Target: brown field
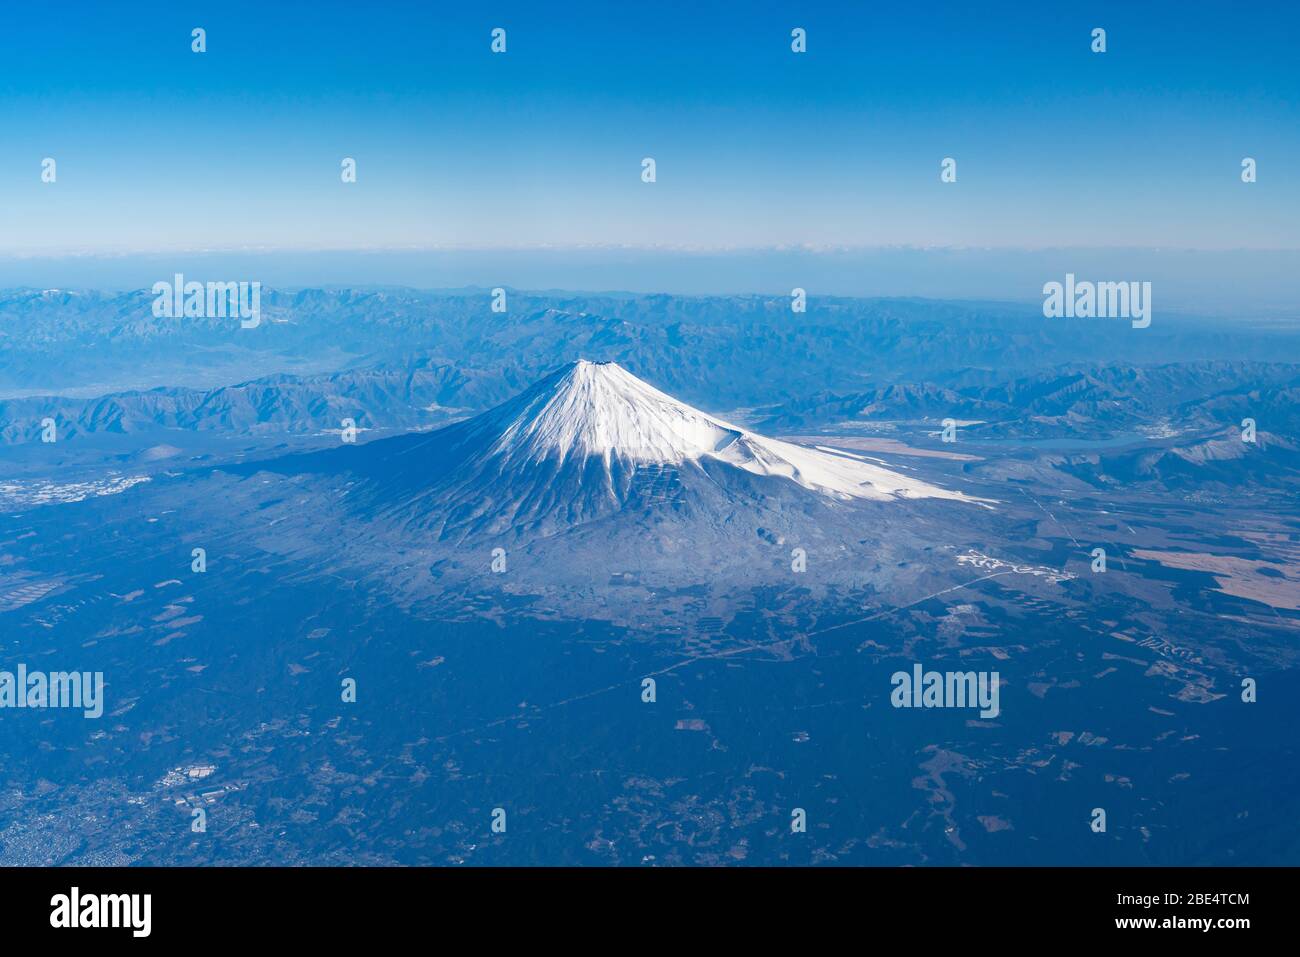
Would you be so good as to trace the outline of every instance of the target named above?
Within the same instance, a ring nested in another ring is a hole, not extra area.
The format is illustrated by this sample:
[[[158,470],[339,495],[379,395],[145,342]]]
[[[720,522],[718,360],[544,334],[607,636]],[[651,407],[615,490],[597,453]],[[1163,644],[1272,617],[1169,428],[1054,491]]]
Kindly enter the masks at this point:
[[[1135,557],[1156,562],[1167,567],[1206,572],[1214,575],[1219,590],[1227,594],[1263,603],[1275,608],[1300,611],[1300,570],[1294,567],[1266,561],[1199,553],[1162,552],[1138,549],[1133,552]],[[1271,569],[1282,577],[1259,575],[1259,569]]]

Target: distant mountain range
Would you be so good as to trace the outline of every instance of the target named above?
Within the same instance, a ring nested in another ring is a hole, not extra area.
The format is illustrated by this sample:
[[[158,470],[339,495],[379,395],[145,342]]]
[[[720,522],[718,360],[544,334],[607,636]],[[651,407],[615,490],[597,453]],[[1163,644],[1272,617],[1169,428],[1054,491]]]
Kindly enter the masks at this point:
[[[1083,480],[1098,488],[1150,484],[1165,490],[1212,489],[1244,497],[1263,489],[1278,493],[1300,482],[1300,443],[1292,436],[1257,430],[1254,442],[1243,441],[1241,427],[1228,427],[1214,433],[1174,442],[1162,442],[1089,452],[1044,456],[1043,464]]]
[[[952,374],[950,382],[974,379],[977,385],[894,384],[859,393],[838,394],[827,391],[779,405],[754,410],[755,427],[785,431],[872,422],[932,422],[947,418],[980,423],[966,428],[971,437],[1058,437],[1099,438],[1126,433],[1154,434],[1219,427],[1249,417],[1277,432],[1300,435],[1300,363],[1202,361],[1148,366],[1121,364],[1047,371],[1002,382],[986,383],[987,373]]]
[[[1216,428],[1253,417],[1261,428],[1282,435],[1300,436],[1300,364],[1241,361],[1208,361],[1148,366],[1116,365],[1048,370],[1002,382],[985,370],[953,370],[946,385],[931,382],[887,384],[862,392],[840,393],[823,390],[779,404],[741,410],[739,414],[753,428],[774,433],[830,430],[896,423],[938,423],[946,417],[981,424],[965,427],[969,438],[1102,438],[1125,434],[1157,435]],[[276,374],[236,385],[206,390],[167,387],[116,393],[91,399],[34,397],[0,400],[0,445],[39,441],[42,419],[54,417],[63,439],[94,433],[131,434],[178,429],[263,437],[337,430],[343,418],[351,418],[360,429],[404,431],[441,426],[488,408],[522,389],[518,372],[424,358],[309,376]]]
[[[405,364],[306,376],[276,374],[236,385],[207,390],[167,387],[122,392],[89,399],[58,397],[30,397],[0,400],[0,443],[11,444],[39,441],[42,418],[54,417],[63,440],[94,433],[133,434],[161,430],[219,431],[236,436],[268,436],[338,430],[343,418],[352,418],[359,429],[381,428],[407,430],[443,424],[500,400],[510,384],[486,372],[418,359]]]
[[[1047,320],[1034,305],[821,297],[810,289],[806,312],[793,313],[789,297],[629,295],[507,292],[505,313],[493,313],[490,290],[448,293],[311,289],[293,292],[266,289],[262,295],[262,323],[243,330],[235,320],[203,318],[154,318],[149,291],[112,294],[58,290],[0,291],[0,395],[75,394],[85,397],[163,386],[207,390],[275,373],[315,374],[378,366],[401,368],[417,356],[431,364],[488,372],[503,388],[483,401],[499,400],[576,358],[611,360],[698,406],[724,410],[799,401],[823,391],[849,396],[893,384],[930,382],[945,388],[973,384],[972,370],[1000,383],[1054,368],[1300,358],[1300,328],[1201,321],[1157,311],[1149,329],[1134,330],[1125,322],[1102,320]]]

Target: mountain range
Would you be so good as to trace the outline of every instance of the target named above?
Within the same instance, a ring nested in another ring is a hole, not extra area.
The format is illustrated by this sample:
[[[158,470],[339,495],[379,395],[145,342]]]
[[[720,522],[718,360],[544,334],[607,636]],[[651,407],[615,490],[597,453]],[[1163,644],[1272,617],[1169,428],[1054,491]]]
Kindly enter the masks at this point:
[[[943,384],[930,381],[885,383],[867,391],[841,392],[820,389],[805,396],[735,411],[754,429],[780,433],[904,424],[934,426],[946,417],[969,422],[971,438],[1103,438],[1127,434],[1157,435],[1216,428],[1249,417],[1278,434],[1300,434],[1300,363],[1216,360],[1143,366],[1123,364],[1054,368],[1006,380],[986,370],[952,370]],[[0,446],[39,441],[44,418],[54,418],[64,439],[91,434],[128,434],[173,430],[270,437],[337,430],[343,418],[351,418],[358,428],[382,433],[440,426],[491,407],[528,384],[521,371],[417,357],[398,362],[304,376],[280,373],[213,389],[165,387],[111,393],[91,398],[40,396],[0,399]]]
[[[1148,330],[1108,321],[1046,320],[1039,305],[822,297],[809,289],[806,312],[793,312],[789,297],[625,295],[506,291],[506,312],[493,312],[491,290],[262,290],[262,322],[253,330],[216,318],[155,318],[148,291],[113,293],[60,290],[0,291],[0,398],[38,394],[92,397],[164,386],[205,391],[273,374],[311,375],[378,366],[401,368],[417,356],[427,363],[488,372],[503,391],[466,406],[483,409],[579,357],[613,361],[694,404],[730,409],[801,401],[824,390],[848,396],[895,383],[931,383],[944,387],[1007,381],[1053,368],[1219,361],[1270,361],[1300,353],[1300,331],[1282,324],[1211,322],[1159,313]]]

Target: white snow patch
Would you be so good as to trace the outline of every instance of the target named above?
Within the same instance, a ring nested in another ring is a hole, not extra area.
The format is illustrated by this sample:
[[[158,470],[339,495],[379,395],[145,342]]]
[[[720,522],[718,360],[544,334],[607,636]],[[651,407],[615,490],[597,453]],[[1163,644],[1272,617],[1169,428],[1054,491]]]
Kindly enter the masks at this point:
[[[0,503],[19,506],[57,504],[77,502],[87,498],[119,494],[136,485],[150,481],[149,476],[132,476],[103,479],[95,481],[65,484],[43,481],[25,483],[19,482],[0,482]]]

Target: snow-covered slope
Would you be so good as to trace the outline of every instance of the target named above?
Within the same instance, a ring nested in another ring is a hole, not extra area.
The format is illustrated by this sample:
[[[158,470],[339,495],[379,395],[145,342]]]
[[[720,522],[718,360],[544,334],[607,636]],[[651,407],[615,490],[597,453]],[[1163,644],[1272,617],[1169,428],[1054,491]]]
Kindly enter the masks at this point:
[[[712,459],[760,476],[779,476],[810,490],[835,497],[883,500],[894,498],[938,498],[973,501],[970,497],[914,479],[853,456],[826,449],[815,450],[764,437],[711,416],[666,395],[612,362],[599,363],[582,360],[564,367],[514,399],[468,423],[465,447],[479,450],[470,454],[480,465],[495,459],[513,469],[600,460],[608,472],[617,466],[632,467],[647,465],[680,466]]]
[[[723,447],[739,436],[739,431],[671,398],[611,362],[599,363],[582,360],[571,364],[550,375],[519,396],[480,417],[474,430],[490,442],[489,454],[502,455],[519,462],[564,461],[574,456],[617,458],[636,463],[679,463]]]

